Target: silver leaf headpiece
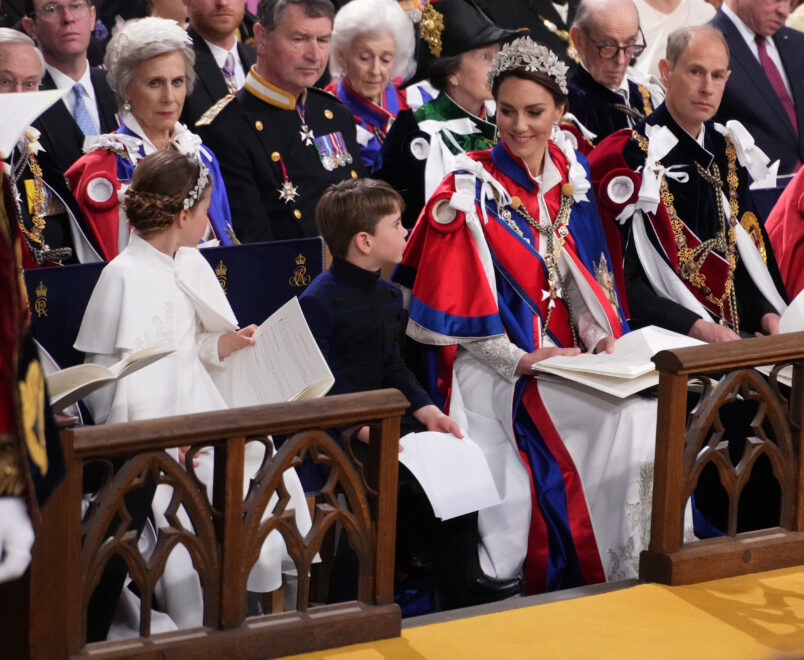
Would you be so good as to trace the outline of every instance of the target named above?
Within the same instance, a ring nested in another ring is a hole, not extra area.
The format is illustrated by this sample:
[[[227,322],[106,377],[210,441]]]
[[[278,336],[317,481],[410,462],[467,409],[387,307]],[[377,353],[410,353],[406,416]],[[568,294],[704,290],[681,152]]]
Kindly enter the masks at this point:
[[[200,200],[209,180],[209,170],[203,163],[199,157],[198,160],[200,166],[198,178],[193,189],[190,190],[187,196],[183,201],[183,209],[188,210]]]
[[[523,69],[530,72],[541,72],[550,77],[558,86],[565,95],[568,91],[566,81],[566,75],[568,68],[553,52],[544,46],[536,43],[529,37],[520,37],[504,45],[496,55],[488,74],[489,87],[492,88],[495,80],[505,72],[516,69]]]

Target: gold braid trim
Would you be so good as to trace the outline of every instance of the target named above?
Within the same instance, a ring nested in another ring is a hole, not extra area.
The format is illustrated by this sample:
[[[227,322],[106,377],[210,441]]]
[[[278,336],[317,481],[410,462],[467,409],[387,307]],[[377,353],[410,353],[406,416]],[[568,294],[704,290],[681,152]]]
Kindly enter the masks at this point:
[[[18,448],[14,438],[10,435],[4,434],[0,434],[0,496],[17,496],[23,493],[25,484],[23,476],[23,472],[20,466],[20,456]]]
[[[651,96],[649,90],[645,87],[638,84],[637,86],[642,98],[643,105],[643,109],[646,117],[650,115],[653,110],[651,100]]]
[[[739,321],[737,313],[736,294],[734,290],[734,273],[737,263],[736,236],[736,218],[739,211],[737,192],[739,181],[736,170],[736,151],[732,143],[726,138],[726,154],[728,162],[728,170],[727,179],[729,191],[728,197],[731,214],[727,227],[721,199],[722,180],[716,163],[712,165],[713,173],[709,172],[696,162],[697,174],[712,186],[715,195],[720,226],[720,230],[716,236],[701,242],[694,250],[688,247],[683,222],[677,215],[674,205],[674,197],[670,191],[665,176],[661,182],[661,198],[669,217],[678,253],[679,275],[699,290],[708,301],[720,309],[721,322],[726,324],[724,312],[727,305],[731,320],[730,326],[739,335]],[[729,271],[722,298],[717,298],[706,284],[706,277],[699,269],[709,252],[714,251],[722,253],[729,266]],[[632,136],[644,152],[648,152],[648,138],[632,130]]]

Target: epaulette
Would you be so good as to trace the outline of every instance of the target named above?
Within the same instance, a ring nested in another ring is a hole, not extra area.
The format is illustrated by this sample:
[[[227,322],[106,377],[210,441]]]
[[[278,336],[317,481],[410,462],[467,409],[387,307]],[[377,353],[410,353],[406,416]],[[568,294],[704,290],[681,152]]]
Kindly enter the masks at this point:
[[[228,94],[221,98],[206,111],[203,114],[194,124],[196,127],[205,126],[211,124],[218,115],[236,96],[232,94]]]

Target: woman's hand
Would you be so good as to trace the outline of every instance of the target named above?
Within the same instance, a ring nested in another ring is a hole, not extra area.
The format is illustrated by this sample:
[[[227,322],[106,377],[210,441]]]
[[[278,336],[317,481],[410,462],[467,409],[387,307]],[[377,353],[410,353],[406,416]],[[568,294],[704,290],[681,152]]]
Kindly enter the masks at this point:
[[[574,356],[580,354],[580,349],[576,347],[570,348],[564,348],[553,347],[538,349],[530,353],[523,355],[520,359],[515,372],[517,376],[534,374],[532,367],[534,363],[556,356]]]
[[[424,424],[428,431],[444,432],[451,433],[458,438],[464,438],[456,422],[442,412],[437,406],[431,404],[422,407],[413,412],[413,416],[419,421]]]
[[[237,331],[231,331],[224,333],[219,337],[218,346],[218,354],[221,361],[236,351],[249,346],[253,346],[257,341],[252,337],[257,329],[256,325],[253,324]]]
[[[593,351],[596,354],[604,352],[610,354],[614,353],[615,349],[615,341],[613,337],[607,336],[609,337],[605,337],[598,342]]]

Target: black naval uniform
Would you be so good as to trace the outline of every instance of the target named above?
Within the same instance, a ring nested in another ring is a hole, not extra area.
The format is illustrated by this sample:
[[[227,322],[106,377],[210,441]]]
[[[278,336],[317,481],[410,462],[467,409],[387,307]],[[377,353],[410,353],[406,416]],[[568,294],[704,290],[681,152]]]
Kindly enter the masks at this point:
[[[568,78],[568,91],[569,111],[588,129],[597,135],[593,141],[596,145],[604,138],[620,129],[633,127],[653,111],[653,105],[649,91],[644,87],[631,80],[627,80],[629,96],[628,102],[618,93],[609,89],[596,81],[584,67],[579,65]]]
[[[336,97],[315,88],[306,89],[303,112],[297,107],[295,97],[262,79],[252,67],[244,88],[234,97],[228,96],[217,103],[196,122],[197,132],[217,156],[227,188],[235,234],[240,242],[250,242],[318,236],[314,213],[315,207],[324,190],[332,183],[367,175],[360,157],[354,120],[350,112]]]

